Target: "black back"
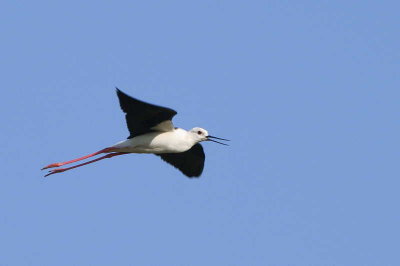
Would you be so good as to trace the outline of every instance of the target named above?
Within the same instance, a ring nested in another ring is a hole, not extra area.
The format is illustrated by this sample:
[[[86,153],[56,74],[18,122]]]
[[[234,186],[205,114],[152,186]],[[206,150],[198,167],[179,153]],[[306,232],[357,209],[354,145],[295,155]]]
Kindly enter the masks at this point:
[[[192,178],[193,177],[199,177],[202,173],[204,167],[205,155],[201,144],[197,143],[192,148],[185,152],[179,153],[173,153],[155,154],[161,157],[162,159],[175,167],[188,177]]]
[[[126,115],[126,120],[130,135],[127,139],[153,131],[151,128],[166,120],[171,120],[178,113],[172,109],[151,104],[138,100],[124,93],[116,87],[117,94],[120,104],[121,108]]]

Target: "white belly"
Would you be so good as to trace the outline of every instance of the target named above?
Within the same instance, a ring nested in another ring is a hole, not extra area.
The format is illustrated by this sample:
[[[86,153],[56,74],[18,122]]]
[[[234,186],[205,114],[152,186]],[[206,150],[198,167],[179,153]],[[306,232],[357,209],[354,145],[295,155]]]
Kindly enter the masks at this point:
[[[188,138],[186,138],[185,132],[181,132],[178,130],[167,132],[155,132],[149,133],[142,135],[129,139],[120,142],[112,146],[113,147],[118,148],[118,152],[141,153],[178,153],[186,151],[191,148],[195,144]]]

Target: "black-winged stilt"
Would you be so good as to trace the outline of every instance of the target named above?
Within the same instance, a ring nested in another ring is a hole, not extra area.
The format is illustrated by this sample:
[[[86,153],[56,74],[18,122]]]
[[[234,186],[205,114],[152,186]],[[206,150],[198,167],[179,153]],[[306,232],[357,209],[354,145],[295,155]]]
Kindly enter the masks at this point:
[[[214,139],[229,141],[229,140],[216,137],[210,136],[206,130],[202,128],[196,127],[188,131],[183,129],[174,127],[171,119],[178,113],[172,109],[151,104],[133,98],[116,88],[121,108],[126,115],[126,120],[130,135],[128,139],[94,153],[69,161],[51,164],[41,169],[42,170],[61,166],[89,158],[104,153],[108,154],[98,158],[72,167],[50,170],[47,176],[89,164],[104,159],[131,153],[151,153],[159,156],[165,161],[177,168],[184,174],[189,177],[199,177],[203,171],[205,156],[203,148],[199,142],[204,141],[212,141],[221,144],[228,145],[217,141]]]

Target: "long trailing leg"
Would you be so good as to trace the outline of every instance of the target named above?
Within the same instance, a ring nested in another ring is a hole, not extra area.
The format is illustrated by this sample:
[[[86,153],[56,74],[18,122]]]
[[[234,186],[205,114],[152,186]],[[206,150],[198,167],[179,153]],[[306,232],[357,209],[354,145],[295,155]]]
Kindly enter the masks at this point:
[[[117,148],[109,147],[99,151],[82,157],[68,161],[64,162],[54,163],[46,166],[41,169],[42,170],[46,169],[51,168],[57,167],[72,163],[89,158],[95,156],[99,154],[105,153],[116,152],[117,150]]]
[[[121,152],[116,152],[114,153],[110,153],[101,157],[84,163],[74,166],[66,168],[60,168],[52,170],[50,170],[48,174],[45,175],[45,178],[46,177],[53,174],[59,173],[76,168],[89,164],[94,163],[94,162],[108,158],[111,158],[115,156],[127,154],[129,153]]]

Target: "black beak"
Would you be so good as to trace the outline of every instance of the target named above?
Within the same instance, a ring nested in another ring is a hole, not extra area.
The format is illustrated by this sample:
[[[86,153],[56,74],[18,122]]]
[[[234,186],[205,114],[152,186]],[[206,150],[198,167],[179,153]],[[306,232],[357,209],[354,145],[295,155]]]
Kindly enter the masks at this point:
[[[224,145],[228,146],[230,145],[214,140],[215,139],[227,141],[231,141],[230,140],[216,137],[212,136],[207,136],[207,141],[210,141]]]

